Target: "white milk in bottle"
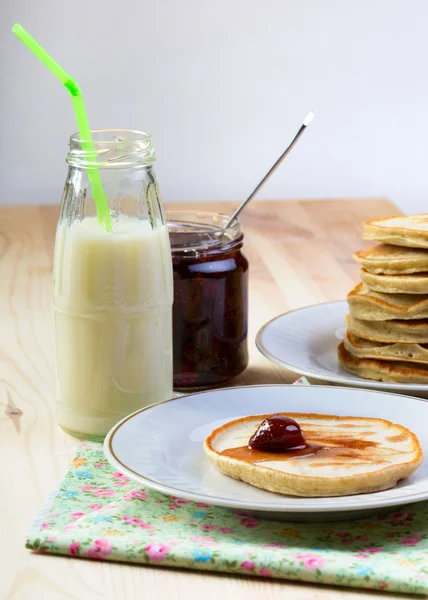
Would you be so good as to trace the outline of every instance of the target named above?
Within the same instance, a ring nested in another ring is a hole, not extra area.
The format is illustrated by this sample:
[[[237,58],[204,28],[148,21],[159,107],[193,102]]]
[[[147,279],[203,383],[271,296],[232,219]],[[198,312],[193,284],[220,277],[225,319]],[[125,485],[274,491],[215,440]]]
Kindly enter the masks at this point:
[[[119,209],[114,216],[112,230],[108,232],[94,216],[79,215],[75,218],[64,218],[64,206],[57,230],[54,265],[54,296],[56,343],[57,392],[57,414],[59,425],[70,433],[90,439],[102,438],[117,421],[141,407],[170,398],[172,394],[172,307],[173,296],[171,254],[167,226],[163,222],[161,205],[157,219],[152,205],[145,214],[124,214]]]

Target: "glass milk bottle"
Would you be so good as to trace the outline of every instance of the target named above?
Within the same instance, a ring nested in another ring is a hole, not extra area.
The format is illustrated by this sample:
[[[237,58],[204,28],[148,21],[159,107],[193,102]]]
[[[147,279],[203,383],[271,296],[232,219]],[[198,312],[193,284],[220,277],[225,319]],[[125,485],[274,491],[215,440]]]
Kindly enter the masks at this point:
[[[170,398],[172,394],[172,313],[173,287],[170,243],[161,198],[153,168],[155,156],[150,134],[131,130],[101,130],[93,132],[93,149],[89,151],[78,135],[71,136],[67,160],[69,167],[56,234],[54,265],[54,294],[57,386],[57,416],[60,426],[70,434],[89,439],[102,439],[117,421],[141,407]],[[112,225],[110,232],[98,222],[88,170],[98,168],[104,190],[109,202]]]

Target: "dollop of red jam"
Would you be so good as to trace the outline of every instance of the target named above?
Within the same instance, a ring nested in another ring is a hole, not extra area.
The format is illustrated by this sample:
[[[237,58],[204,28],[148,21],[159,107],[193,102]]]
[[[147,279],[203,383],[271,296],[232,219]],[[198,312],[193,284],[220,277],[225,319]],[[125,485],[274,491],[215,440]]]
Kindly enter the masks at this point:
[[[250,439],[247,445],[252,449],[270,452],[280,452],[298,448],[305,448],[306,444],[300,427],[296,421],[280,414],[275,414],[264,420]]]

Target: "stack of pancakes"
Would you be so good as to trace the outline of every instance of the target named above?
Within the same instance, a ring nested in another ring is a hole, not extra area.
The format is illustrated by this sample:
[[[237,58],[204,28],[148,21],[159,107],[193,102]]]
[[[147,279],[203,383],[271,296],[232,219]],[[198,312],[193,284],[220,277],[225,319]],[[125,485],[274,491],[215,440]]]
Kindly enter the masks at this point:
[[[349,313],[346,318],[347,329],[345,338],[338,348],[339,360],[345,369],[364,378],[388,382],[411,383],[428,383],[428,214],[421,215],[392,217],[372,220],[365,223],[364,239],[375,240],[381,243],[355,253],[353,257],[361,266],[361,281],[348,295]]]

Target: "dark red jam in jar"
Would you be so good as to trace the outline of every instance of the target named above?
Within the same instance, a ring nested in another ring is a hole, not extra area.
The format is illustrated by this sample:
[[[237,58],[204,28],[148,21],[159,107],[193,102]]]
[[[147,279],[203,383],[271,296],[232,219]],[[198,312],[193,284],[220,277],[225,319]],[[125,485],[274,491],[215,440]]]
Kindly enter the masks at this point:
[[[248,365],[247,334],[248,310],[248,261],[242,253],[243,235],[237,221],[221,235],[221,230],[227,224],[228,216],[206,212],[177,212],[169,211],[167,215],[171,243],[174,281],[173,334],[174,390],[193,390],[220,385],[241,373]]]

